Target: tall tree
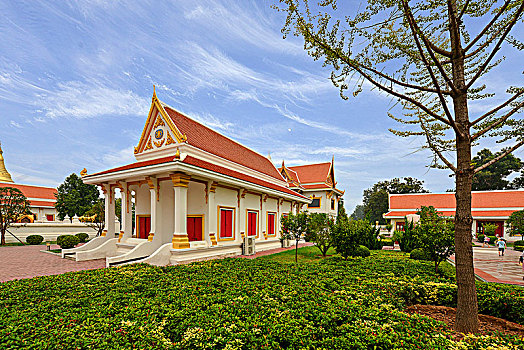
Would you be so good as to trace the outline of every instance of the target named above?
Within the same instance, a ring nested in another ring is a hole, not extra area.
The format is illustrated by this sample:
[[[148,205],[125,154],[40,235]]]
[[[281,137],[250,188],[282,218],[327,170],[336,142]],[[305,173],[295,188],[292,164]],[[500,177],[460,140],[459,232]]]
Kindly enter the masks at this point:
[[[507,188],[511,184],[506,178],[513,173],[520,171],[523,165],[520,159],[511,154],[508,154],[497,162],[490,165],[481,171],[475,174],[472,181],[472,190],[476,191],[495,190],[502,190]],[[488,149],[484,149],[479,151],[476,156],[472,158],[472,163],[476,166],[481,166],[489,162],[502,154],[506,150],[503,150],[494,154]]]
[[[11,187],[0,187],[0,236],[1,234],[0,245],[5,245],[6,241],[5,236],[8,229],[13,223],[17,222],[18,218],[29,211],[29,203],[26,197],[19,189]]]
[[[367,5],[354,14],[338,12],[336,0],[324,0],[311,7],[308,0],[280,0],[281,4],[277,9],[286,12],[287,16],[283,30],[284,36],[291,33],[304,39],[304,48],[315,60],[322,59],[325,65],[333,68],[332,81],[340,90],[341,97],[347,100],[346,90],[352,85],[354,97],[361,92],[365,83],[389,95],[403,107],[405,119],[392,116],[397,121],[420,129],[413,131],[391,131],[400,136],[422,136],[426,141],[425,147],[434,151],[432,166],[450,169],[455,177],[456,214],[455,222],[456,270],[458,296],[455,329],[464,333],[478,331],[478,310],[471,241],[471,192],[473,175],[499,160],[524,144],[524,125],[519,113],[524,106],[524,87],[508,85],[503,102],[492,100],[494,108],[470,115],[469,105],[473,100],[493,98],[495,91],[490,83],[489,90],[481,78],[504,60],[494,58],[502,48],[523,50],[524,44],[509,34],[518,22],[520,25],[524,8],[524,0],[456,0],[438,1],[416,0],[368,0]],[[510,145],[504,153],[484,165],[476,167],[471,162],[471,147],[486,137],[493,137]],[[521,77],[515,77],[517,83],[522,84]]]
[[[388,194],[419,193],[425,193],[429,192],[423,187],[423,181],[409,177],[402,178],[404,179],[396,178],[389,180],[381,181],[373,185],[371,188],[364,190],[363,195],[363,207],[364,215],[370,222],[374,223],[378,220],[380,224],[385,224],[386,222],[382,215],[389,210],[389,198]]]
[[[57,189],[55,208],[57,209],[59,219],[63,220],[67,214],[71,221],[74,215],[80,216],[84,215],[95,204],[99,197],[99,191],[95,185],[84,184],[80,177],[77,174],[73,173],[65,179],[64,183],[60,185]]]

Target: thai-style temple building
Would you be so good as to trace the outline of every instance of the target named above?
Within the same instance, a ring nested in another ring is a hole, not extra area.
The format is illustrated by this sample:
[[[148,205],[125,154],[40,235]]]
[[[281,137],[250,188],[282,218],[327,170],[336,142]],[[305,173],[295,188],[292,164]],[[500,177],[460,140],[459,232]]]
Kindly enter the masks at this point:
[[[153,94],[150,110],[138,144],[134,150],[136,162],[123,166],[91,174],[84,170],[81,174],[84,183],[99,185],[105,194],[105,219],[115,216],[115,195],[118,190],[122,198],[122,219],[120,232],[114,232],[112,226],[106,224],[107,231],[83,246],[63,251],[63,256],[72,255],[77,261],[104,258],[108,266],[132,262],[145,262],[159,265],[176,264],[186,261],[241,254],[244,240],[254,243],[257,251],[281,247],[279,227],[281,215],[297,211],[311,200],[290,188],[287,182],[269,159],[199,123],[162,102]],[[133,234],[132,220],[132,200],[135,206],[135,229]]]
[[[6,168],[2,149],[0,143],[0,187],[11,187],[19,189],[26,197],[29,202],[29,208],[32,213],[18,218],[18,224],[13,224],[8,230],[13,234],[6,234],[6,240],[8,243],[17,241],[16,237],[21,240],[24,241],[27,236],[33,234],[38,234],[43,236],[45,240],[56,240],[56,237],[63,234],[73,234],[81,232],[86,232],[91,236],[95,236],[95,231],[76,219],[73,223],[69,220],[61,221],[57,219],[57,211],[55,207],[56,199],[55,195],[57,192],[55,188],[39,186],[20,184],[14,182],[10,174]]]
[[[282,175],[287,181],[290,188],[304,195],[312,200],[307,206],[308,211],[314,213],[325,213],[336,216],[338,212],[338,206],[341,199],[345,192],[336,188],[334,168],[334,156],[331,162],[304,165],[298,166],[286,167],[284,161],[279,169]]]
[[[488,223],[497,225],[496,235],[508,239],[521,239],[514,237],[510,238],[507,232],[507,228],[505,222],[514,211],[524,210],[524,190],[501,190],[499,191],[472,191],[472,214],[473,218],[472,231],[473,236],[484,233],[483,226]],[[399,230],[403,232],[406,218],[413,215],[423,206],[432,206],[438,210],[443,216],[450,217],[454,217],[456,205],[455,194],[450,192],[445,193],[394,194],[389,194],[389,210],[383,217],[390,220],[394,230]]]

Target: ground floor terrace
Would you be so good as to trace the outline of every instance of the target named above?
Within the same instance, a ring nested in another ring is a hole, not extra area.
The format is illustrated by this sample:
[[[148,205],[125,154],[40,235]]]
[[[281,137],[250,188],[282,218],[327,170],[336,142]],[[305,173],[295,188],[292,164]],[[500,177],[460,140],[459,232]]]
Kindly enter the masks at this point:
[[[61,255],[73,257],[78,261],[106,258],[107,266],[136,262],[145,262],[157,265],[175,264],[188,261],[242,254],[242,245],[245,238],[250,238],[250,244],[254,244],[256,252],[281,247],[280,234],[280,220],[282,216],[299,210],[308,199],[284,187],[267,180],[254,178],[196,159],[193,165],[189,156],[183,160],[173,158],[164,163],[140,162],[83,178],[85,182],[100,185],[105,197],[105,207],[106,229],[101,236],[83,246],[63,251]],[[115,232],[112,225],[107,224],[115,215],[115,197],[118,190],[122,200],[121,232]]]

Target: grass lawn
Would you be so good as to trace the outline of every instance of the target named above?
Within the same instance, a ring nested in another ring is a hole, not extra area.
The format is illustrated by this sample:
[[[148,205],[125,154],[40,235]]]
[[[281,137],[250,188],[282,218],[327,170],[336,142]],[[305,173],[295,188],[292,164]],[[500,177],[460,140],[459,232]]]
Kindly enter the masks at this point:
[[[326,258],[322,257],[319,249],[313,246],[306,246],[308,247],[299,248],[298,253],[298,262],[302,264],[317,263],[322,261],[330,256],[335,255],[336,251],[332,248],[328,250]],[[260,257],[257,259],[273,261],[283,263],[295,263],[295,249],[291,249],[276,254],[268,255]]]
[[[453,340],[452,333],[441,323],[429,318],[403,313],[407,304],[434,304],[452,306],[456,305],[456,287],[450,266],[446,266],[438,275],[434,275],[432,263],[409,260],[405,254],[397,252],[372,252],[372,256],[344,261],[336,256],[324,259],[317,257],[316,247],[300,249],[300,264],[293,264],[294,251],[253,259],[225,259],[168,267],[133,265],[0,283],[0,349],[295,349],[519,349],[524,347],[524,341],[514,336],[494,334],[481,337],[469,337],[459,342]],[[478,283],[479,305],[482,312],[520,322],[524,321],[524,292],[522,288]]]

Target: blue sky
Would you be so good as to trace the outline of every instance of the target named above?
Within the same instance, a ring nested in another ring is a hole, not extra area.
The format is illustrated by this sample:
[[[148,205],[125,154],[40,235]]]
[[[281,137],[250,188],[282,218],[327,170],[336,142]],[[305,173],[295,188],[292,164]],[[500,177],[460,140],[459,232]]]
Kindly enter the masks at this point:
[[[334,154],[337,186],[346,190],[345,201],[349,212],[360,202],[363,190],[380,180],[409,176],[424,180],[427,188],[433,191],[444,191],[454,185],[448,171],[428,169],[431,154],[417,151],[424,142],[419,139],[400,139],[389,133],[386,129],[399,126],[386,116],[393,103],[388,97],[373,91],[365,91],[357,97],[344,102],[329,79],[330,71],[306,55],[299,38],[282,39],[283,16],[270,8],[273,1],[130,1],[83,0],[79,1],[0,1],[0,137],[8,169],[17,183],[57,186],[68,175],[85,167],[92,172],[134,161],[132,149],[138,142],[147,114],[154,84],[160,99],[220,132],[265,155],[269,153],[277,165],[284,159],[288,165],[330,161]],[[520,72],[517,63],[517,71],[488,76],[492,85],[504,87],[508,76]],[[522,158],[524,153],[520,151],[515,154]],[[487,106],[477,105],[477,111]]]

